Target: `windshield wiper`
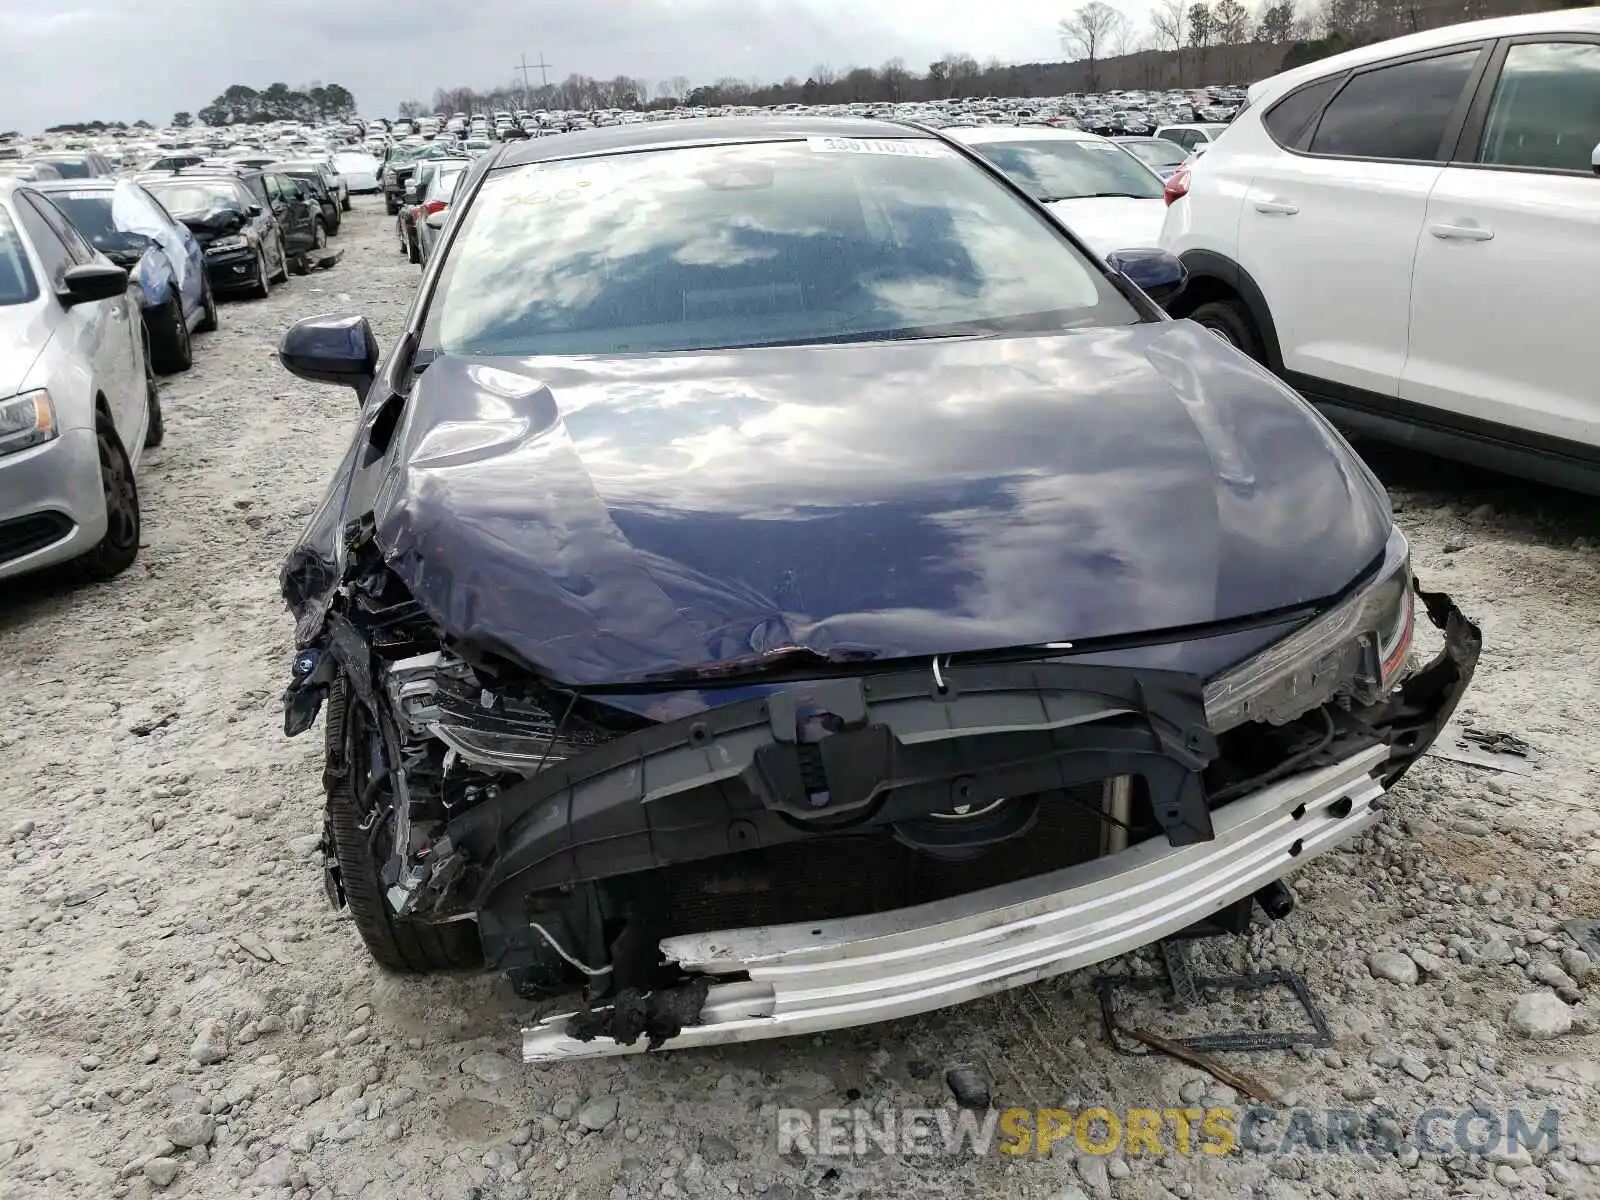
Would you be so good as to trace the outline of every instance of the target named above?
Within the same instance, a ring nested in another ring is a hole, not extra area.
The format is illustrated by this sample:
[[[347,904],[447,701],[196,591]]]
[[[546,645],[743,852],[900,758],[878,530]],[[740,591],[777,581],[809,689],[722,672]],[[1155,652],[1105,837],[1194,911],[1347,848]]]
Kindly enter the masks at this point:
[[[1069,195],[1039,197],[1042,203],[1052,203],[1068,200],[1092,198],[1119,198],[1156,199],[1161,197],[1145,195],[1123,191],[1107,191],[1092,193],[1081,193]]]

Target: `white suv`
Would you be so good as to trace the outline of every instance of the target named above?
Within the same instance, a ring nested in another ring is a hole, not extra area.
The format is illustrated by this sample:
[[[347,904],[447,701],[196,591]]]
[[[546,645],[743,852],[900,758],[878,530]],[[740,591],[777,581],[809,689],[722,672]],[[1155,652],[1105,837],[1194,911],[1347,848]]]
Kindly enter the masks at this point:
[[[1160,245],[1180,255],[1192,274],[1189,288],[1171,305],[1272,368],[1348,428],[1600,495],[1600,376],[1592,343],[1600,331],[1600,10],[1590,8],[1468,23],[1400,38],[1316,62],[1254,85],[1245,108],[1207,154],[1184,165],[1167,183],[1168,208]]]

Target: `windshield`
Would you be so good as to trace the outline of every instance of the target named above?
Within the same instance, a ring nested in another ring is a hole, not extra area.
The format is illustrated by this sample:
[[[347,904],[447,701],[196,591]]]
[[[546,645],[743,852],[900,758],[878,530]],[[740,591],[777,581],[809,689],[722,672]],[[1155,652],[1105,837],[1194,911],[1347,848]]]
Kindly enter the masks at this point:
[[[682,351],[768,344],[798,344],[1133,324],[1141,318],[1101,272],[1081,257],[1055,227],[949,148],[929,139],[825,139],[672,149],[534,164],[495,171],[481,186],[452,245],[428,334],[445,353],[535,355]]]
[[[1111,142],[1052,138],[1006,142],[990,142],[974,145],[972,149],[999,167],[1018,184],[1044,202],[1091,197],[1128,197],[1159,200],[1163,194],[1163,182],[1119,147]]]
[[[231,209],[243,212],[248,204],[239,186],[227,180],[205,181],[189,179],[171,182],[151,181],[146,185],[170,212],[197,214],[219,209]]]
[[[43,159],[42,161],[53,167],[63,179],[70,179],[89,178],[92,174],[89,165],[85,162],[69,159]]]
[[[122,244],[112,216],[112,194],[110,190],[89,192],[51,192],[48,198],[64,213],[83,236],[102,251]]]
[[[453,196],[459,181],[465,173],[464,169],[443,172],[432,182],[430,192],[431,198],[449,201]]]
[[[1123,143],[1124,148],[1152,168],[1159,170],[1180,165],[1188,156],[1188,152],[1182,147],[1164,138],[1159,138]]]
[[[0,306],[18,304],[32,300],[38,295],[25,251],[7,210],[0,206]]]

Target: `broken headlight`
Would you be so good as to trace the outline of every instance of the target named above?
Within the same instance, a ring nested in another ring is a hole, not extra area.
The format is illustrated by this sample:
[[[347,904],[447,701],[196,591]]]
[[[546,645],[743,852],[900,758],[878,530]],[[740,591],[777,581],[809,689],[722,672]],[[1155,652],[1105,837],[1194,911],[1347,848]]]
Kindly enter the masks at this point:
[[[476,684],[466,663],[437,651],[396,662],[388,670],[387,685],[392,708],[413,735],[433,736],[462,760],[482,770],[529,775],[587,750],[602,741],[589,730],[573,728],[544,707],[517,696],[489,691]]]
[[[1206,721],[1216,734],[1255,720],[1282,725],[1342,694],[1363,705],[1375,703],[1401,680],[1415,626],[1408,542],[1397,527],[1390,534],[1382,567],[1370,582],[1327,613],[1210,682],[1205,688]]]

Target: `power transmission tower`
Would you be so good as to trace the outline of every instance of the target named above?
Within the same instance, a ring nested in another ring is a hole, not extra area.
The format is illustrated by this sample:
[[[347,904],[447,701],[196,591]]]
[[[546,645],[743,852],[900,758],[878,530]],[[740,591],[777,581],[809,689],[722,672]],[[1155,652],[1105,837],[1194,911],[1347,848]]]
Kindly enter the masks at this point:
[[[539,55],[539,61],[533,64],[527,64],[525,53],[521,57],[521,62],[515,69],[522,73],[524,83],[523,92],[524,108],[529,108],[529,71],[537,67],[541,72],[541,88],[548,88],[547,69],[554,65],[543,61],[542,51]]]

